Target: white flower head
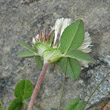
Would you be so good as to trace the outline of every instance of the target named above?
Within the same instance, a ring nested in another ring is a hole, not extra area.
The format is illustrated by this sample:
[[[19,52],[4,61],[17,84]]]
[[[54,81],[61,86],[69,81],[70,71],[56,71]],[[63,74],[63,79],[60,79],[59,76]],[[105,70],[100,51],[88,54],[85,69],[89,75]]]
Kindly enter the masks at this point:
[[[91,52],[91,45],[92,47],[91,43],[92,43],[90,35],[88,32],[85,32],[85,36],[84,40],[82,44],[78,49],[85,53],[87,53]]]
[[[82,44],[78,49],[79,50],[85,53],[90,53],[91,51],[91,47],[92,47],[91,43],[92,43],[90,35],[88,32],[85,32],[85,35],[84,40]],[[88,67],[89,62],[88,61],[80,60],[78,59],[81,65],[81,66]]]
[[[59,18],[61,19],[57,19],[55,23],[55,27],[54,25],[53,30],[55,31],[54,44],[55,44],[57,40],[60,40],[61,36],[64,31],[64,29],[70,25],[72,23],[70,18],[64,18],[66,19],[63,18]]]
[[[54,44],[54,46],[57,40],[60,42],[60,40],[61,36],[65,29],[66,28],[70,25],[71,25],[72,21],[70,18],[59,18],[61,19],[57,19],[55,23],[55,27],[54,25],[53,30],[55,31]],[[90,34],[87,32],[85,32],[85,35],[84,40],[82,44],[78,49],[79,50],[85,53],[87,53],[91,52],[91,45],[92,47],[91,42],[92,42],[91,39]],[[82,66],[87,67],[88,67],[88,64],[89,62],[78,59],[78,60]]]
[[[68,26],[72,24],[72,20],[69,18],[59,18],[61,19],[57,19],[54,26],[53,26],[51,30],[47,32],[46,30],[42,32],[39,32],[39,34],[37,34],[37,36],[32,39],[32,42],[35,46],[35,44],[41,42],[39,43],[43,43],[45,44],[40,44],[37,46],[38,52],[41,55],[39,56],[43,56],[44,55],[46,60],[49,61],[51,60],[52,63],[54,60],[55,59],[56,61],[56,57],[55,56],[58,56],[58,54],[60,58],[62,56],[60,52],[59,51],[61,50],[56,50],[58,51],[54,50],[54,49],[58,48],[59,48],[60,44],[60,40],[62,35],[64,31]],[[85,53],[87,53],[91,52],[91,39],[88,32],[85,32],[85,35],[84,40],[82,44],[78,49],[79,50]],[[88,64],[89,62],[81,60],[82,59],[77,59],[80,63],[82,66],[87,67],[88,67]],[[45,42],[50,40],[50,37],[52,33],[52,31],[54,31],[53,40],[52,44],[50,45],[49,45],[46,43]],[[45,51],[48,50],[48,48],[51,48],[52,49],[51,51],[52,52]],[[54,59],[52,58],[54,57]],[[53,49],[52,48],[55,48]],[[45,52],[45,55],[44,53]]]

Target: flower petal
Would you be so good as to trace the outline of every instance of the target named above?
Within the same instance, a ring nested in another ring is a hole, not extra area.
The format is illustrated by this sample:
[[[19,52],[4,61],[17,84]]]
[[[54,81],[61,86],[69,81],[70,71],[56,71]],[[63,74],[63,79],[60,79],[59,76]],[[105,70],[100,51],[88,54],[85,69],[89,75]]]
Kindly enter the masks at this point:
[[[87,53],[91,52],[91,47],[92,45],[91,44],[92,40],[91,42],[91,37],[88,35],[91,35],[87,32],[85,32],[85,37],[84,41],[80,47],[77,49],[83,52]]]
[[[59,18],[61,19],[57,19],[55,23],[55,27],[54,25],[53,30],[55,30],[54,45],[56,43],[57,39],[60,40],[60,38],[65,28],[71,24],[72,23],[70,18],[64,18],[66,19],[62,18]]]

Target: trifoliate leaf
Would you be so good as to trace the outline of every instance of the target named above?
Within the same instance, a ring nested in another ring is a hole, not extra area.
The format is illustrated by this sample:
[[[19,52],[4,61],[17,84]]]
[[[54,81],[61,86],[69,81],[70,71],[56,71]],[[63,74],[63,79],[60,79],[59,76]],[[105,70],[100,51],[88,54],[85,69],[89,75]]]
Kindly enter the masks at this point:
[[[76,98],[71,100],[66,104],[66,106],[64,110],[83,110],[84,103],[83,105],[83,103],[80,99]]]
[[[28,51],[23,51],[25,52],[21,52],[18,56],[19,57],[31,57],[37,55],[37,53],[35,53]]]
[[[33,90],[33,86],[31,82],[28,80],[22,80],[16,85],[15,90],[15,96],[18,97],[22,97],[23,100],[26,99],[30,98],[32,94]]]
[[[61,40],[60,48],[62,52],[66,54],[68,51],[76,49],[81,45],[84,39],[84,26],[82,21],[81,20],[77,20],[77,21],[67,27],[64,31],[61,37],[61,38],[60,42]]]
[[[66,70],[66,74],[66,75],[72,79],[73,80],[77,80],[79,76],[81,69],[79,62],[75,59],[69,58],[62,58],[60,62],[60,66],[63,72],[65,73]],[[66,69],[66,67],[67,68],[67,72]],[[66,66],[67,63],[67,67]]]
[[[40,69],[42,69],[43,63],[43,62],[40,56],[35,56],[36,63],[37,63]]]
[[[31,52],[36,53],[36,51],[31,47],[29,45],[22,41],[19,41],[19,43]]]
[[[22,98],[23,97],[19,97],[15,99],[15,101],[14,99],[10,105],[9,104],[8,110],[23,110],[22,107],[23,107]]]
[[[94,63],[96,61],[90,57],[86,54],[78,50],[74,50],[69,52],[65,55],[68,57],[78,59],[84,60],[89,62]]]

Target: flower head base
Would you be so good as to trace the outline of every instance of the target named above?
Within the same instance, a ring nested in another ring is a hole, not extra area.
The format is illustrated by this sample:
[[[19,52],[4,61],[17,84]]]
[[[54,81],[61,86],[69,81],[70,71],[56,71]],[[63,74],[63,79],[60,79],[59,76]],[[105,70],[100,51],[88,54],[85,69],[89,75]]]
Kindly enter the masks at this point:
[[[37,42],[34,46],[34,47],[37,51],[38,55],[42,57],[43,56],[43,52],[49,48],[50,47],[48,43],[44,43],[40,42],[38,44]]]
[[[44,57],[44,61],[46,62],[50,62],[51,63],[56,61],[62,57],[61,51],[57,48],[50,48],[46,50],[45,50],[43,55]]]

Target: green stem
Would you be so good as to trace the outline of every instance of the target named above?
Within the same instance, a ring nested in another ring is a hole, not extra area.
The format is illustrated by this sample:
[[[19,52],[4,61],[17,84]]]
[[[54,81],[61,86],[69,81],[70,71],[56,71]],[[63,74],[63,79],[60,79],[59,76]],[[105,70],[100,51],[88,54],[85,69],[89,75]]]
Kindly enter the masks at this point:
[[[108,76],[110,72],[108,73],[107,74],[98,85],[90,96],[87,101],[83,108],[83,110],[84,110],[86,106],[89,102],[91,98],[99,87],[104,81]]]
[[[66,79],[66,75],[67,69],[68,60],[67,59],[66,66],[66,67],[64,75],[64,81],[63,81],[61,93],[59,106],[58,109],[59,110],[60,110],[62,102],[63,97],[64,87]]]
[[[62,102],[63,97],[64,87],[66,79],[66,75],[64,73],[64,81],[63,81],[61,93],[59,106],[58,109],[59,110],[60,110]]]
[[[0,99],[0,103],[2,110],[4,109],[2,103]]]

